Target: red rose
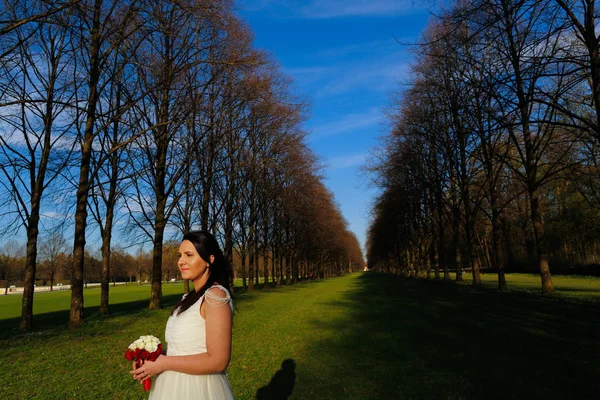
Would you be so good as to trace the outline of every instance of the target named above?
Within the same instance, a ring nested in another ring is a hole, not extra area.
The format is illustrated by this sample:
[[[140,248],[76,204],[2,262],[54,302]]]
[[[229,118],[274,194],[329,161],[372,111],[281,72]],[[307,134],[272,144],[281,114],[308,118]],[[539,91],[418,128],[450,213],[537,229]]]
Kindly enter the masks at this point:
[[[132,343],[125,353],[125,358],[130,361],[134,361],[135,363],[134,369],[138,369],[142,364],[143,366],[145,360],[156,361],[161,354],[162,346],[157,338],[150,336],[151,341],[158,342],[157,348],[154,352],[150,352],[145,349],[136,348],[134,349],[130,348],[139,345],[137,342]],[[146,379],[142,381],[144,390],[150,390],[152,384],[151,379]],[[140,339],[145,340],[149,337],[147,336],[143,337],[140,337]]]
[[[160,356],[162,348],[161,344],[159,344],[157,349],[155,352],[151,353],[150,357],[150,361],[156,361],[156,359]]]

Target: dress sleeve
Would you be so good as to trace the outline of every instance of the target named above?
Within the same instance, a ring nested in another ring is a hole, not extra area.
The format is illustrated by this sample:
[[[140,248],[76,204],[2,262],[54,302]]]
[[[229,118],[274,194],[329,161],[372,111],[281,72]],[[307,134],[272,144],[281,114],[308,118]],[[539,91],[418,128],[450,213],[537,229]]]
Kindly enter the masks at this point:
[[[206,303],[210,306],[214,307],[218,307],[232,303],[231,302],[231,297],[227,289],[220,285],[216,285],[206,290],[205,297]]]

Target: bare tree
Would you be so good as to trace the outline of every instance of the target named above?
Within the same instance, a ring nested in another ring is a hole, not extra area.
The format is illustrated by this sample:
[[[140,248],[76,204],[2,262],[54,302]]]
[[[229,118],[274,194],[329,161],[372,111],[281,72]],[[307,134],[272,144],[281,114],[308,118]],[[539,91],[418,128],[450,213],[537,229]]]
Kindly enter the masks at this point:
[[[57,24],[57,20],[53,18],[56,14],[60,13],[77,4],[81,0],[61,1],[33,1],[29,2],[4,0],[0,8],[0,34],[3,44],[0,48],[0,61],[8,56],[28,41],[33,33],[29,29],[30,35],[15,35],[14,33],[27,25],[38,24]]]
[[[128,98],[125,87],[129,84],[127,80],[132,74],[132,67],[128,60],[130,55],[128,50],[130,46],[120,42],[115,47],[115,51],[111,53],[106,63],[108,87],[98,104],[98,120],[99,130],[96,148],[92,150],[91,161],[91,175],[93,183],[91,187],[90,206],[92,215],[99,228],[102,241],[102,271],[100,312],[105,315],[109,315],[109,282],[111,274],[111,244],[118,202],[121,198],[128,171],[125,163],[126,146],[135,136],[133,128],[128,122],[128,112],[136,100]],[[126,43],[130,43],[129,38],[133,32],[122,31],[124,25],[130,17],[124,16],[125,21],[117,21],[117,28],[121,29],[119,36]]]
[[[40,254],[44,261],[45,271],[49,278],[51,291],[53,290],[53,286],[58,272],[64,267],[64,263],[66,260],[64,253],[67,248],[67,243],[64,236],[60,230],[54,230],[47,235],[42,241],[40,248]]]
[[[8,293],[10,282],[18,280],[24,259],[24,256],[26,252],[25,247],[14,240],[9,240],[4,243],[0,249],[0,267],[5,283],[5,295]]]
[[[503,87],[500,91],[504,97],[505,107],[505,124],[513,145],[517,148],[522,168],[513,170],[517,176],[521,176],[529,196],[531,217],[536,242],[543,293],[550,294],[554,291],[548,261],[548,251],[539,201],[539,187],[561,168],[561,163],[553,162],[552,167],[540,172],[540,165],[544,160],[544,152],[549,149],[557,150],[552,145],[558,135],[555,126],[544,122],[550,120],[556,115],[553,108],[545,106],[536,101],[540,96],[538,90],[545,83],[542,77],[549,73],[550,61],[557,48],[558,37],[547,36],[547,32],[552,31],[554,21],[546,15],[547,10],[544,3],[536,1],[514,4],[507,1],[501,1],[497,4],[488,4],[483,7],[484,13],[492,21],[497,21],[497,25],[493,25],[493,32],[489,38],[496,52],[503,57],[498,59],[500,76],[511,76],[508,80],[497,82]],[[559,155],[558,162],[563,158]]]
[[[75,142],[72,138],[73,119],[69,117],[69,107],[74,97],[73,85],[69,75],[68,66],[73,60],[74,52],[67,29],[59,27],[67,23],[69,16],[66,11],[52,16],[53,24],[33,22],[16,27],[13,32],[19,39],[19,43],[11,57],[11,61],[0,66],[3,70],[0,81],[0,91],[3,95],[1,123],[8,128],[0,137],[0,170],[2,174],[1,184],[9,205],[4,216],[10,220],[5,226],[5,232],[13,232],[23,225],[27,233],[27,257],[21,322],[20,329],[30,329],[32,325],[32,310],[37,254],[37,244],[42,203],[45,190],[55,182],[68,162]]]
[[[137,11],[135,0],[129,2],[117,1],[92,0],[80,3],[77,9],[77,23],[74,29],[74,42],[78,45],[81,70],[75,71],[88,79],[80,79],[86,84],[78,88],[78,94],[84,97],[85,108],[81,110],[78,120],[84,121],[78,126],[80,134],[79,172],[76,187],[76,200],[71,297],[71,304],[69,326],[75,328],[83,323],[84,315],[83,302],[84,262],[88,208],[88,198],[91,186],[98,171],[92,168],[92,152],[100,134],[106,130],[99,126],[99,104],[103,93],[109,89],[114,76],[113,61],[121,43],[131,35],[131,23]],[[125,143],[121,143],[106,154],[116,151]],[[110,233],[105,231],[108,240],[110,243]],[[102,166],[103,162],[97,162],[96,167]]]

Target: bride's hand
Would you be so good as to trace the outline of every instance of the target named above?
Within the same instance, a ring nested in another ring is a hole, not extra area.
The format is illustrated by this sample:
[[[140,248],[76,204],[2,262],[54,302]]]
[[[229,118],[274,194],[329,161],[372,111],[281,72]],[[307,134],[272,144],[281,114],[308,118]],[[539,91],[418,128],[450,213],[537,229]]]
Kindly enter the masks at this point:
[[[135,360],[132,364],[132,371],[130,371],[130,374],[132,374],[134,379],[138,380],[141,384],[143,382],[142,381],[146,379],[144,375],[146,374],[141,370],[144,365],[144,361],[141,361],[141,363],[138,368],[137,363]]]
[[[154,376],[159,374],[164,371],[164,362],[167,356],[159,356],[156,361],[153,362],[148,360],[144,361],[142,365],[139,368],[135,369],[135,362],[134,365],[134,370],[130,372],[133,376],[133,378],[141,382]]]

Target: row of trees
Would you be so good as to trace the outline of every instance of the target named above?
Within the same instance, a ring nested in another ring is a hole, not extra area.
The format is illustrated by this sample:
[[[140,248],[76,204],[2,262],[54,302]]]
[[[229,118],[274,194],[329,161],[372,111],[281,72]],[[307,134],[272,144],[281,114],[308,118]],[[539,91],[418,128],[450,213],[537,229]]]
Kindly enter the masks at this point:
[[[47,231],[66,221],[72,221],[73,236],[70,327],[78,327],[83,321],[83,290],[86,238],[91,234],[87,224],[96,227],[102,242],[101,312],[108,313],[108,294],[113,231],[118,228],[129,244],[152,243],[151,309],[160,309],[165,237],[196,229],[210,230],[218,236],[230,261],[236,251],[241,259],[244,285],[252,289],[257,277],[258,259],[274,283],[291,282],[302,276],[326,276],[347,271],[362,264],[360,247],[320,179],[318,162],[305,143],[301,124],[306,116],[306,103],[292,93],[289,81],[268,56],[252,48],[250,30],[234,14],[230,0],[175,0],[161,1],[131,0],[31,1],[3,2],[0,24],[0,165],[3,205],[1,216],[6,233],[27,231],[26,269],[21,328],[30,329],[40,226]]]
[[[449,279],[449,265],[456,269],[456,279],[462,279],[463,266],[470,268],[474,285],[480,284],[480,269],[485,266],[498,272],[499,288],[505,288],[504,270],[515,266],[521,258],[534,259],[541,277],[543,294],[553,293],[549,259],[571,264],[596,262],[596,248],[600,235],[598,148],[600,136],[600,67],[599,38],[596,26],[599,16],[593,1],[531,0],[456,1],[453,7],[431,21],[416,49],[416,60],[408,90],[394,96],[389,116],[391,129],[382,146],[382,154],[371,165],[376,183],[382,190],[374,205],[374,221],[369,231],[368,256],[370,266],[412,274],[444,273],[444,278]]]
[[[50,235],[41,237],[39,246],[35,285],[46,287],[51,291],[55,290],[57,286],[64,285],[71,281],[72,265],[71,253],[65,237],[53,231]],[[119,247],[112,246],[111,251],[111,258],[109,276],[109,280],[112,284],[137,282],[138,286],[151,280],[153,254],[152,250],[139,249],[134,253]],[[13,285],[22,286],[25,278],[25,246],[15,240],[7,240],[0,248],[0,286],[6,294]],[[177,266],[179,242],[169,239],[164,245],[162,268],[162,278],[164,283],[173,280],[181,281],[181,275]],[[84,257],[84,287],[89,283],[99,283],[102,279],[102,251],[98,250],[86,250]],[[280,283],[279,269],[269,270],[271,256],[257,259],[257,270],[252,284],[267,283],[276,284]],[[239,252],[233,252],[233,269],[234,277],[242,277],[245,273]],[[306,271],[298,271],[303,274],[301,279],[311,279],[320,278]]]
[[[72,265],[71,255],[66,239],[60,234],[54,232],[46,236],[41,237],[38,252],[35,285],[49,287],[50,291],[55,290],[57,285],[66,285],[71,281]],[[139,284],[150,281],[152,262],[152,252],[141,249],[133,254],[119,247],[112,247],[111,252],[111,265],[109,281],[113,283],[120,282],[135,282]],[[7,293],[11,285],[22,286],[25,278],[25,269],[26,255],[25,246],[15,240],[7,240],[0,248],[0,286]],[[95,251],[86,251],[84,255],[84,285],[101,282],[102,276],[102,254],[99,249]],[[178,244],[167,242],[169,248],[163,261],[163,280],[167,281],[180,276],[176,261]]]

